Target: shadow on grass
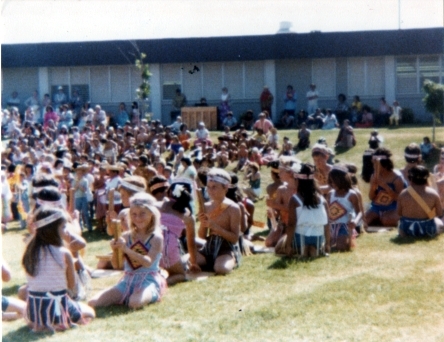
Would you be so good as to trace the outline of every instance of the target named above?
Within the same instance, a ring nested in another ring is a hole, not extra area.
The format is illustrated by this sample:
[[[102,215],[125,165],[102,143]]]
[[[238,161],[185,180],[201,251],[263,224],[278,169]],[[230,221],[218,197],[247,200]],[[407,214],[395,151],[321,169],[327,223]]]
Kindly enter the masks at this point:
[[[410,236],[402,237],[398,235],[398,236],[391,238],[390,241],[395,244],[400,245],[406,245],[413,244],[419,241],[423,241],[427,242],[432,241],[437,239],[437,237],[412,237]]]
[[[102,232],[97,230],[93,230],[92,232],[84,231],[82,233],[82,237],[88,242],[95,242],[105,240],[110,240],[111,238],[106,232]]]
[[[353,148],[341,147],[335,147],[334,152],[335,150],[335,154],[336,156],[342,154],[343,154],[347,152],[351,149]]]
[[[13,296],[17,295],[20,285],[12,285],[14,286],[6,287],[2,286],[2,296]]]
[[[303,263],[308,263],[311,259],[306,258],[288,257],[281,257],[281,258],[277,260],[268,267],[268,269],[278,269],[276,270],[282,269],[286,269],[290,267],[291,266]]]
[[[44,339],[48,339],[47,338],[54,335],[53,333],[49,332],[45,332],[33,333],[29,327],[27,326],[23,326],[18,329],[13,331],[11,331],[2,337],[3,342],[24,341],[36,341]],[[63,334],[63,332],[59,332],[58,334]]]
[[[96,314],[96,319],[100,319],[105,318],[112,316],[119,316],[129,314],[130,314],[135,311],[130,309],[125,305],[111,305],[113,306],[95,308]]]

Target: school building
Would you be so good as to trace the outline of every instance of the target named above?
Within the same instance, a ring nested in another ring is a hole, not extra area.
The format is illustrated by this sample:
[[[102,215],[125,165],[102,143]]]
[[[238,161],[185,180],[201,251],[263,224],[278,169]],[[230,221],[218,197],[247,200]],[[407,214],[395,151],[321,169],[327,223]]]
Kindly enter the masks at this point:
[[[418,29],[382,31],[292,33],[256,36],[250,36],[86,42],[1,45],[2,101],[3,107],[14,90],[18,91],[22,103],[37,89],[41,98],[47,92],[53,98],[58,86],[62,86],[68,98],[75,89],[80,93],[84,101],[90,101],[92,105],[99,104],[108,111],[117,113],[118,103],[125,102],[129,108],[131,102],[136,100],[136,89],[141,83],[140,73],[134,65],[135,57],[140,51],[147,55],[145,62],[150,63],[151,79],[151,93],[149,101],[149,111],[153,113],[153,117],[169,124],[172,98],[176,88],[181,88],[191,106],[204,96],[211,106],[220,103],[221,87],[227,87],[231,96],[232,108],[236,116],[251,108],[256,114],[260,111],[259,98],[264,85],[268,86],[275,98],[272,112],[279,113],[283,110],[283,99],[287,85],[293,85],[298,97],[297,109],[305,109],[307,104],[306,93],[311,83],[315,83],[319,92],[319,106],[335,108],[338,94],[344,93],[350,105],[353,95],[359,95],[363,103],[378,108],[380,97],[385,97],[390,104],[397,99],[402,107],[408,107],[413,110],[417,121],[431,121],[430,115],[424,111],[422,85],[425,78],[444,83],[444,28]]]

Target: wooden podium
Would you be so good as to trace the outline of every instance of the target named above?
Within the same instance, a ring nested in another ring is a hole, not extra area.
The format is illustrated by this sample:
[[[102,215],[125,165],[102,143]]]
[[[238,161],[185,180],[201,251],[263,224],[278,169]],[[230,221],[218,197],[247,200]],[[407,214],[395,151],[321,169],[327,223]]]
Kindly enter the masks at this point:
[[[182,122],[186,124],[189,130],[193,130],[197,129],[198,122],[204,122],[207,129],[210,130],[217,130],[217,107],[182,107],[181,112]]]

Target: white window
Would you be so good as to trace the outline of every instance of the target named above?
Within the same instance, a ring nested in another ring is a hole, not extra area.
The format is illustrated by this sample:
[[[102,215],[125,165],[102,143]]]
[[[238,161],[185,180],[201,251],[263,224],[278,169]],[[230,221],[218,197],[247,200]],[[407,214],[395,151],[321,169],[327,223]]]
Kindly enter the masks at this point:
[[[312,81],[316,86],[318,90],[321,97],[336,97],[336,64],[335,59],[314,59],[312,62]]]
[[[414,94],[418,93],[417,67],[417,57],[400,57],[396,59],[397,93],[400,94]]]
[[[203,66],[203,88],[204,92],[203,96],[209,101],[213,101],[217,100],[220,101],[221,92],[222,84],[222,67],[221,63],[205,63]]]
[[[106,66],[94,66],[96,67],[91,67],[90,72],[90,77],[91,75],[90,81],[91,83],[90,88],[92,105],[111,102],[110,95],[109,68]]]
[[[424,56],[419,58],[419,75],[420,87],[422,91],[425,80],[430,80],[436,83],[440,83],[440,69],[439,56]]]
[[[188,63],[184,65],[183,72],[183,90],[188,100],[191,101],[190,105],[195,102],[196,102],[201,98],[202,94],[201,70],[202,68],[200,64],[194,64]]]
[[[366,73],[367,77],[366,78],[366,90],[365,95],[378,96],[383,96],[385,93],[385,65],[384,58],[380,57],[376,57],[372,58],[366,58],[366,69],[367,67]]]
[[[228,91],[232,99],[244,99],[243,74],[243,63],[239,62],[230,62],[224,64],[224,82],[223,86],[228,88]],[[219,89],[219,99],[223,90]]]
[[[365,71],[366,66],[365,65],[365,58],[348,58],[348,95],[357,95],[361,96],[366,94],[365,87],[366,82]]]
[[[129,66],[110,66],[111,90],[111,102],[127,102],[131,100],[130,91],[129,87],[130,83]]]
[[[263,89],[264,83],[264,62],[260,61],[256,62],[257,61],[245,62],[245,98],[250,99],[259,99],[261,93]]]

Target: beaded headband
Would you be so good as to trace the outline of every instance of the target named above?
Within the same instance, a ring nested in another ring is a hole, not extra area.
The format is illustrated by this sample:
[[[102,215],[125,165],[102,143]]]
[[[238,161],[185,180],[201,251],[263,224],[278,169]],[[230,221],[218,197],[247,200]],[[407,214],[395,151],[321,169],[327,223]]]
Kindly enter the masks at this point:
[[[37,198],[35,202],[42,206],[50,206],[54,207],[54,206],[62,208],[63,206],[63,204],[61,200],[53,201],[48,201]]]
[[[150,192],[152,192],[160,188],[167,187],[169,186],[169,183],[167,182],[160,182],[162,183],[157,183],[153,185],[149,188]]]
[[[332,170],[336,170],[342,172],[346,174],[348,173],[348,170],[344,167],[338,165],[334,165],[332,168]]]
[[[215,175],[207,175],[207,181],[211,181],[219,183],[225,185],[230,185],[231,181],[226,179],[221,176]]]
[[[382,160],[387,159],[389,158],[385,155],[373,155],[372,158],[374,160]]]
[[[139,187],[126,181],[123,179],[121,180],[120,181],[120,186],[121,186],[128,190],[136,192],[145,192],[145,189],[141,187]]]
[[[45,218],[38,221],[35,221],[33,225],[37,229],[41,228],[51,223],[56,221],[61,218],[65,218],[65,214],[61,211],[57,211],[57,212]]]
[[[403,155],[407,158],[412,159],[417,159],[421,156],[420,155],[414,154],[415,155],[406,153]]]
[[[294,174],[294,178],[298,179],[307,180],[312,180],[314,179],[314,175],[312,174],[308,175],[304,174],[302,174],[296,173],[298,174]]]

